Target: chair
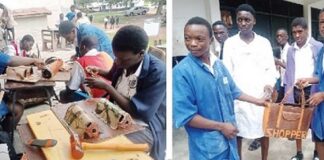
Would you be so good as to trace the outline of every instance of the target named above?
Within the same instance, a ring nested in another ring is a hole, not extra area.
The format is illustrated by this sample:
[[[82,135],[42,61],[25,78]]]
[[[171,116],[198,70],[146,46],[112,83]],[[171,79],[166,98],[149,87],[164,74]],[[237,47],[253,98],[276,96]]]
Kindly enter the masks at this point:
[[[163,50],[156,47],[150,46],[148,50],[148,54],[149,53],[153,55],[158,58],[164,62],[165,62],[166,56],[165,50],[164,52]]]

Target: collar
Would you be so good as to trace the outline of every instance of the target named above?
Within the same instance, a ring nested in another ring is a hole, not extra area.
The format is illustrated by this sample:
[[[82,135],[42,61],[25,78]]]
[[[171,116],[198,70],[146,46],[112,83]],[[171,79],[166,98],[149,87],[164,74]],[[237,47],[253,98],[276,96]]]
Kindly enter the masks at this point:
[[[133,74],[137,77],[139,77],[140,73],[142,69],[144,58],[140,63],[140,64],[137,69],[135,73]]]
[[[144,57],[141,63],[143,63],[139,66],[141,66],[140,73],[138,77],[141,78],[146,77],[149,72],[150,62],[151,56],[146,53],[145,52]]]
[[[304,45],[300,48],[298,47],[296,42],[294,42],[293,47],[296,49],[300,49],[305,48],[309,46],[311,46],[310,39],[312,38],[308,37]]]
[[[199,58],[194,56],[190,53],[188,56],[196,63],[200,66],[202,67],[206,64],[202,62]],[[210,56],[211,66],[213,66],[213,65],[217,59],[217,58],[215,55],[214,58],[212,57],[213,53],[209,52]]]
[[[90,50],[83,56],[95,56],[99,54],[99,51],[98,53],[97,48],[96,50],[95,48]]]

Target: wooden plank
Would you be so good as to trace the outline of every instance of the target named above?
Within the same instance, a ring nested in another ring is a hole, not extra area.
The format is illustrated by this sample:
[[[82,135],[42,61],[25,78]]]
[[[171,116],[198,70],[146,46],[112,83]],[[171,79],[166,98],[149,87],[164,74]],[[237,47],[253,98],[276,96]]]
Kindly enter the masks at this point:
[[[54,114],[50,109],[46,111],[40,112],[33,114],[27,115],[27,120],[36,138],[43,139],[48,138],[55,139],[58,141],[57,145],[51,148],[42,148],[42,150],[45,155],[46,159],[52,160],[60,159],[64,160],[65,159],[72,159],[70,152],[69,135],[68,133]],[[146,153],[142,152],[121,152],[102,150],[86,150],[83,159],[86,160],[117,160],[125,160],[134,159],[149,160],[153,160]],[[100,143],[121,143],[128,144],[133,143],[124,136],[119,136],[114,138]]]

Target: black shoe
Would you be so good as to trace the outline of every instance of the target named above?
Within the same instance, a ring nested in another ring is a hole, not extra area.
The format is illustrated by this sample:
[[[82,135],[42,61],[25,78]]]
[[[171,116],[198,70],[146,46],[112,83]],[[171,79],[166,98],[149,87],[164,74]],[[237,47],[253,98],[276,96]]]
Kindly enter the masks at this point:
[[[256,149],[260,148],[261,144],[260,139],[254,139],[253,141],[249,146],[248,150],[251,151],[258,150]]]
[[[303,160],[303,153],[297,153],[296,155],[291,158],[291,160]]]

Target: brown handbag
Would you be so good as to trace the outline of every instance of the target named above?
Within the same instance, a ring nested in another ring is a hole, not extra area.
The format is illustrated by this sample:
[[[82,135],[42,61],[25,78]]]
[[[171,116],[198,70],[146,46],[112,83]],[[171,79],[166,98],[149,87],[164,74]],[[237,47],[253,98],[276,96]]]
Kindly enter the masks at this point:
[[[285,96],[280,103],[268,103],[264,111],[263,125],[263,129],[266,137],[282,138],[305,139],[309,128],[312,117],[313,111],[314,108],[306,105],[305,98],[305,94],[302,88],[300,103],[298,104],[284,104],[289,94],[291,94],[294,88],[290,88],[285,95]]]

